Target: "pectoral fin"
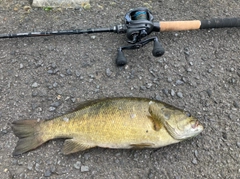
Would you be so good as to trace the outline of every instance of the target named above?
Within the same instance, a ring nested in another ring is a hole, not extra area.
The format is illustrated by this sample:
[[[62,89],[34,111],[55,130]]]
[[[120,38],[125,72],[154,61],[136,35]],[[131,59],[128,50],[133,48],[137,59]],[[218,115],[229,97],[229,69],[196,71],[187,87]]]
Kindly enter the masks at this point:
[[[92,146],[88,144],[83,144],[82,142],[75,139],[67,139],[66,141],[65,139],[64,145],[62,151],[63,154],[66,155],[80,151],[85,151],[83,150],[89,149],[94,147],[96,146]]]
[[[154,120],[157,121],[159,122],[157,123],[161,123],[172,137],[177,140],[181,140],[184,138],[180,137],[180,136],[177,132],[173,127],[171,127],[167,121],[171,116],[171,115],[170,111],[166,110],[162,110],[165,109],[160,107],[156,104],[157,103],[151,102],[149,104],[149,112]]]
[[[160,110],[156,103],[152,102],[150,102],[149,105],[149,112],[151,115],[151,120],[152,120],[154,124],[153,128],[154,126],[154,130],[158,131],[162,128],[164,123],[162,122],[164,122],[161,115],[159,113]]]

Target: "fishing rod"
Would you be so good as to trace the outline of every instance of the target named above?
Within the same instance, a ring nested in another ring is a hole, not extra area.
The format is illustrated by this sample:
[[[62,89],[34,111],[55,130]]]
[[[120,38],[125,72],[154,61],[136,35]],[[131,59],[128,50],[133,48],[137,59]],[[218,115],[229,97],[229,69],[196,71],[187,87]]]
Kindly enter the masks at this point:
[[[125,50],[139,49],[150,42],[154,43],[152,52],[153,56],[158,57],[162,56],[165,51],[161,44],[156,36],[148,38],[146,37],[153,32],[179,31],[193,30],[202,29],[217,28],[221,28],[240,27],[240,18],[215,18],[208,20],[200,20],[178,21],[155,21],[151,12],[146,8],[139,8],[133,9],[126,13],[125,18],[125,23],[108,28],[97,28],[70,30],[47,31],[45,32],[33,32],[10,34],[0,34],[0,38],[7,38],[30,37],[48,36],[57,35],[62,35],[99,33],[108,32],[113,32],[118,34],[122,33],[126,33],[127,38],[130,45],[119,47],[117,52],[116,63],[119,67],[127,64],[127,60],[124,55],[122,51]]]

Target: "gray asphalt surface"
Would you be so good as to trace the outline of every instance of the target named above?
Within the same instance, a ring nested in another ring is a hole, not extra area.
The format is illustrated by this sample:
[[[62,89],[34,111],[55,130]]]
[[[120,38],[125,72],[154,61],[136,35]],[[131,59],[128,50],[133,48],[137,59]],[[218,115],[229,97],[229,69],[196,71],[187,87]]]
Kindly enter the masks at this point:
[[[125,51],[125,55],[130,62],[124,67],[116,67],[115,62],[117,47],[127,44],[125,34],[120,35],[108,33],[65,36],[9,39],[0,39],[0,154],[0,178],[85,178],[167,178],[172,179],[199,178],[240,179],[240,173],[240,81],[240,30],[236,28],[230,29],[217,29],[177,32],[153,33],[158,36],[166,50],[165,55],[159,59],[152,56],[152,43],[139,50]],[[121,96],[134,96],[158,99],[189,111],[201,121],[205,127],[203,133],[196,138],[156,150],[151,149],[137,150],[118,150],[97,148],[67,156],[61,155],[61,148],[64,140],[58,140],[50,141],[37,149],[17,157],[13,157],[12,153],[17,141],[10,128],[11,122],[22,119],[50,119],[70,111],[83,101],[107,97],[119,97]],[[23,7],[29,5],[29,1],[0,0],[0,33],[73,29],[97,27],[107,27],[122,23],[125,14],[129,9],[148,5],[156,20],[182,20],[205,19],[216,17],[239,17],[240,3],[235,0],[224,1],[220,0],[186,1],[182,0],[136,1],[93,1],[91,10],[76,9],[63,10],[58,9],[47,11],[40,8],[31,8],[28,13]]]

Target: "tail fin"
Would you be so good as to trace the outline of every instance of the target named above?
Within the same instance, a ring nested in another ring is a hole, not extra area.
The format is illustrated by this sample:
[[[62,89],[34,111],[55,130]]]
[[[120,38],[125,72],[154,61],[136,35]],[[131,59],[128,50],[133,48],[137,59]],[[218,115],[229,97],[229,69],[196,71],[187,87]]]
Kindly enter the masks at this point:
[[[38,127],[40,123],[36,120],[21,120],[17,121],[14,121],[12,124],[12,129],[14,133],[19,139],[16,147],[13,153],[14,156],[22,154],[28,151],[36,148],[45,142],[46,142],[46,140],[44,141],[39,134]]]

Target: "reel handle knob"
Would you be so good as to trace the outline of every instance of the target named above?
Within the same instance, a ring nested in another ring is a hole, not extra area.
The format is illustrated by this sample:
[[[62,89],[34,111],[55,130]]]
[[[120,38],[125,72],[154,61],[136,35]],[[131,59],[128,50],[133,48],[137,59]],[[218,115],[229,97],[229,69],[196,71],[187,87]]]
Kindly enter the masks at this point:
[[[154,57],[158,57],[162,56],[165,52],[165,51],[161,44],[158,40],[157,38],[155,39],[154,40],[154,44],[153,48],[152,53]]]
[[[118,49],[117,57],[116,58],[116,62],[117,66],[123,66],[127,64],[127,60],[124,55],[121,49]]]

